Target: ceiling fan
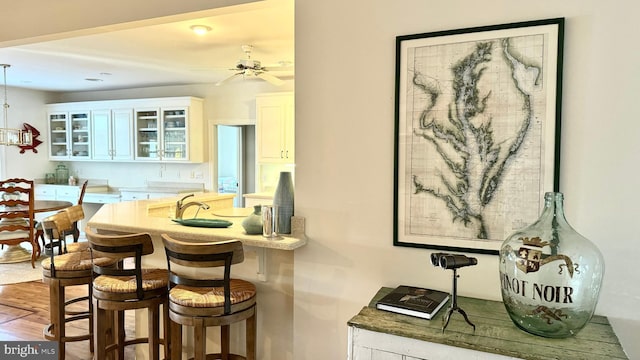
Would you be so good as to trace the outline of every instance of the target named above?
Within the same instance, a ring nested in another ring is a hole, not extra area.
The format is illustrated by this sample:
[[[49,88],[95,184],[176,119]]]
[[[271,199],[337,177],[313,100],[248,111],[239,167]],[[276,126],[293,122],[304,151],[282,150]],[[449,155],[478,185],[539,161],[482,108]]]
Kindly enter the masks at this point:
[[[260,61],[251,59],[251,52],[254,46],[250,45],[243,45],[242,50],[246,55],[246,59],[239,59],[235,67],[229,70],[235,71],[234,74],[222,80],[214,85],[219,86],[239,76],[243,76],[245,78],[256,77],[266,81],[274,85],[279,86],[284,84],[283,80],[277,77],[267,73],[269,69],[262,66]]]

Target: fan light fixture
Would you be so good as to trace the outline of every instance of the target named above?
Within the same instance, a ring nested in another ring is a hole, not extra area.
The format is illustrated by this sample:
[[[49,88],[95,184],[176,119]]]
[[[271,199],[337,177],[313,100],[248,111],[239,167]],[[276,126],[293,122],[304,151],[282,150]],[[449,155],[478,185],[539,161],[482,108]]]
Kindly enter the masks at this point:
[[[8,111],[9,105],[7,101],[6,69],[11,66],[7,64],[0,64],[3,68],[4,80],[4,96],[3,113],[4,127],[0,129],[0,145],[29,146],[33,144],[33,138],[31,130],[13,129],[7,127],[8,121]]]
[[[203,25],[194,25],[189,28],[194,32],[194,33],[201,36],[206,34],[207,33],[212,30],[211,27]]]

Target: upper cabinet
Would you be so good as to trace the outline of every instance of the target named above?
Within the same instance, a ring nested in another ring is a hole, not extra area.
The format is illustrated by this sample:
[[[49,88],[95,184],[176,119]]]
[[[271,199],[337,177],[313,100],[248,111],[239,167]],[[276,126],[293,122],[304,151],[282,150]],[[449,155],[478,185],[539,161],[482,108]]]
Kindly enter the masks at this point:
[[[52,104],[48,106],[50,143],[49,154],[51,160],[128,161],[167,162],[203,162],[205,158],[203,112],[203,99],[188,97],[164,98],[138,99]],[[88,110],[78,111],[80,107]]]
[[[48,112],[48,123],[50,144],[48,148],[50,159],[55,160],[76,159],[80,160],[85,159],[90,159],[90,138],[91,130],[89,110],[73,110],[71,111],[52,111]]]
[[[169,162],[174,161],[185,161],[191,159],[190,149],[192,144],[189,138],[191,122],[189,116],[189,107],[173,107],[151,108],[136,109],[135,113],[136,123],[136,158],[140,160],[161,160]],[[202,132],[201,126],[198,134],[201,136]]]
[[[287,93],[279,93],[263,94],[256,97],[256,128],[257,158],[258,162],[269,163],[295,163],[295,130],[294,107],[294,98],[293,93],[285,92]]]
[[[92,143],[92,160],[134,160],[133,147],[133,109],[114,109],[112,110],[94,110],[91,115],[93,132]]]

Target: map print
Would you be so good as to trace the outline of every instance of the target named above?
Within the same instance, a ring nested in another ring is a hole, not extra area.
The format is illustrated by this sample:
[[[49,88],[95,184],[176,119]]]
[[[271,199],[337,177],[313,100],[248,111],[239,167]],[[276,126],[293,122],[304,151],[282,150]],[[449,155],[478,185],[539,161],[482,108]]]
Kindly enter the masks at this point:
[[[447,244],[457,238],[471,239],[477,241],[503,241],[509,234],[533,222],[539,215],[542,204],[545,150],[545,117],[548,112],[545,78],[545,34],[521,36],[414,47],[407,50],[406,65],[407,69],[405,93],[406,128],[399,131],[405,135],[404,157],[406,161],[401,178],[406,192],[402,201],[404,209],[403,233],[410,235],[435,237]]]

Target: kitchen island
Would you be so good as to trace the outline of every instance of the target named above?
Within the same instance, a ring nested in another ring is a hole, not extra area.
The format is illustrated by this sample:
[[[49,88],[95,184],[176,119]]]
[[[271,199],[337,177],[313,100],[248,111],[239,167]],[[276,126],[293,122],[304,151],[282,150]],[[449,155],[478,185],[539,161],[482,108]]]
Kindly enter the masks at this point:
[[[205,203],[211,207],[207,210],[191,207],[182,218],[194,217],[196,210],[198,218],[214,218],[228,220],[234,224],[227,228],[204,228],[181,226],[170,219],[175,215],[175,204],[181,197],[123,202],[103,205],[88,222],[88,226],[100,233],[134,233],[145,232],[151,235],[155,249],[153,254],[143,258],[143,266],[148,267],[159,267],[166,268],[166,260],[160,235],[165,233],[175,238],[193,241],[219,241],[238,238],[245,246],[245,260],[242,264],[234,265],[231,275],[255,283],[258,291],[258,358],[262,360],[291,359],[293,352],[293,272],[294,250],[305,245],[307,240],[304,234],[304,219],[297,217],[292,218],[292,234],[284,236],[279,239],[268,239],[258,235],[246,235],[241,225],[243,217],[223,217],[219,215],[230,194],[204,193],[185,199],[185,202],[194,201]],[[244,324],[239,324],[231,327],[232,349],[242,349],[244,341]],[[183,343],[184,348],[183,357],[193,356],[193,332],[185,329]],[[136,331],[140,337],[146,334],[146,312],[139,310],[136,314]],[[219,332],[217,328],[209,328],[207,334],[209,349],[217,349],[219,345]],[[146,346],[138,346],[136,353],[138,359],[147,359]]]

